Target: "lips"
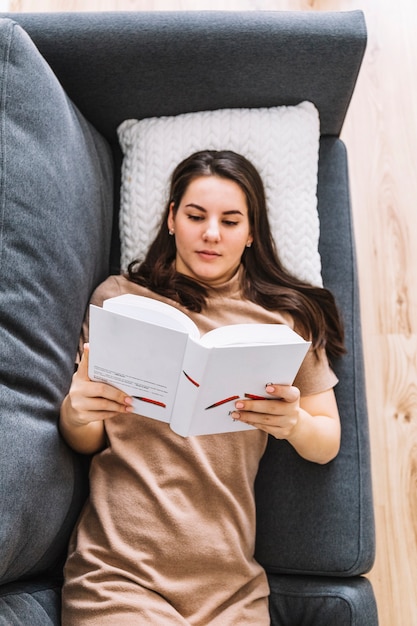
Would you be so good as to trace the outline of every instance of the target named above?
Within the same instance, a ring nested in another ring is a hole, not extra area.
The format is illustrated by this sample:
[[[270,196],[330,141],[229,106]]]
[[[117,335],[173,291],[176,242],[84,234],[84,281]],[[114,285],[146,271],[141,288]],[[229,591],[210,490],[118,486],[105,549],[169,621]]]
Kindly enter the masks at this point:
[[[213,250],[200,250],[196,253],[200,256],[204,258],[216,258],[221,256],[220,254]]]

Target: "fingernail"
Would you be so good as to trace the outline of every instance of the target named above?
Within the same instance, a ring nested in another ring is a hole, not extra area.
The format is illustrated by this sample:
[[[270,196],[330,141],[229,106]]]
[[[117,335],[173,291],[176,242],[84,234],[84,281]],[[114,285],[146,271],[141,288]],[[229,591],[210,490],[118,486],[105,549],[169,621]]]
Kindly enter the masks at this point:
[[[124,401],[125,403],[126,404],[130,406],[133,404],[133,401],[131,397],[125,397]]]
[[[240,419],[240,413],[237,411],[229,411],[229,416],[231,416],[234,422],[235,421]]]
[[[235,407],[238,409],[243,409],[244,407],[244,403],[240,401],[239,401],[235,403]]]
[[[271,393],[272,393],[276,390],[275,389],[272,383],[267,383],[265,387],[266,392]]]

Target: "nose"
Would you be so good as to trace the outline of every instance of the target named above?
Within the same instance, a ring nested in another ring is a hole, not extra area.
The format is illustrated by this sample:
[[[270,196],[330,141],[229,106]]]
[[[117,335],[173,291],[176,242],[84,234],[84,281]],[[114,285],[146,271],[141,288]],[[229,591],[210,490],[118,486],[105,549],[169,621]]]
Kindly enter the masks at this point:
[[[212,241],[216,242],[220,240],[220,230],[217,221],[213,220],[211,221],[210,221],[203,235],[203,239],[206,241]]]

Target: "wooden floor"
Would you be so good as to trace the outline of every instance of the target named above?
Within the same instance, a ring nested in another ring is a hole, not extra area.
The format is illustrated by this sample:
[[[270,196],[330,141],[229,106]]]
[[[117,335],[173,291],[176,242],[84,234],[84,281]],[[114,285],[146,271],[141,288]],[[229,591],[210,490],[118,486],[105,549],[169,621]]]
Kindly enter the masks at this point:
[[[377,556],[375,565],[369,576],[376,594],[381,626],[417,626],[417,271],[417,12],[414,0],[144,0],[10,0],[11,11],[130,10],[195,10],[199,9],[340,11],[363,9],[368,24],[368,46],[361,72],[342,134],[348,148],[353,206],[359,265],[372,454],[374,491],[377,532]]]

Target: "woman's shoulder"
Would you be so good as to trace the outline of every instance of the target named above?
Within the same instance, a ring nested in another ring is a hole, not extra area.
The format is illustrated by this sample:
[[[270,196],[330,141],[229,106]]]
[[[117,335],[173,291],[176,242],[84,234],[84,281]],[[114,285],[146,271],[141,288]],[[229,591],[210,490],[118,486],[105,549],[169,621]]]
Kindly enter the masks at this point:
[[[102,306],[104,300],[126,294],[147,295],[150,293],[148,289],[137,284],[131,281],[124,275],[111,275],[100,284],[94,291],[91,298],[91,304],[98,306]]]
[[[122,294],[123,284],[125,280],[124,276],[115,275],[111,275],[98,285],[94,291],[91,297],[91,303],[98,306],[102,306],[103,301],[109,298],[117,296]]]
[[[338,379],[330,365],[324,347],[314,351],[311,346],[298,372],[293,384],[300,389],[301,395],[306,396],[312,395],[326,391],[334,387],[338,383]]]

